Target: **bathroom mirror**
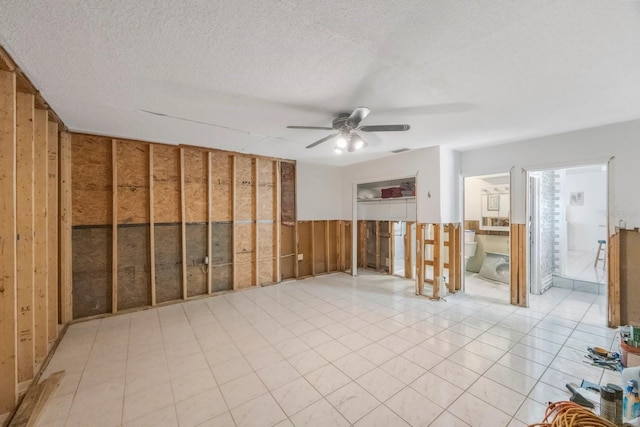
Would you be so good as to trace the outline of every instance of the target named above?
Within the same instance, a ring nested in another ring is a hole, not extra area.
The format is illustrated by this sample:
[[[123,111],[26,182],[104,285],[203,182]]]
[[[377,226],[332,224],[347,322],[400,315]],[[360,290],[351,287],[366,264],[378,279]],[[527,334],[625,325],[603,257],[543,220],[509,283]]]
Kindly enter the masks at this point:
[[[484,230],[505,231],[509,231],[510,219],[509,221],[510,211],[510,197],[508,185],[495,186],[497,187],[483,188],[481,191],[481,214],[480,229]]]

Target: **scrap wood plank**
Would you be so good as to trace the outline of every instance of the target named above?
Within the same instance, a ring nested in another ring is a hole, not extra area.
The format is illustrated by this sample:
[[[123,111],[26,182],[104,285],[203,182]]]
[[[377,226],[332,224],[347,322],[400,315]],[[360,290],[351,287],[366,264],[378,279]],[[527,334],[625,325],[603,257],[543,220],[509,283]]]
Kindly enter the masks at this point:
[[[40,383],[31,386],[28,390],[16,412],[7,427],[27,427],[35,425],[48,400],[53,394],[59,385],[66,371],[60,371],[50,375],[47,379]]]

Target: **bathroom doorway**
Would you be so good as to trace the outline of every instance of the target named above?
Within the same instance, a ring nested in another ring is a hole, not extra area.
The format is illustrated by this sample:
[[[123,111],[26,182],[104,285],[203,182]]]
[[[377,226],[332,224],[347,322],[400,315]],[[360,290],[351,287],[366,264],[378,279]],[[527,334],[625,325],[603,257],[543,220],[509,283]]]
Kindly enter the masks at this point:
[[[489,175],[468,177],[464,178],[464,222],[465,230],[463,255],[464,289],[467,294],[481,294],[509,304],[510,298],[510,178],[509,172]]]
[[[528,191],[529,230],[530,250],[530,292],[539,295],[553,287],[575,290],[606,296],[607,276],[606,256],[607,242],[607,165],[603,164],[568,168],[529,172]]]

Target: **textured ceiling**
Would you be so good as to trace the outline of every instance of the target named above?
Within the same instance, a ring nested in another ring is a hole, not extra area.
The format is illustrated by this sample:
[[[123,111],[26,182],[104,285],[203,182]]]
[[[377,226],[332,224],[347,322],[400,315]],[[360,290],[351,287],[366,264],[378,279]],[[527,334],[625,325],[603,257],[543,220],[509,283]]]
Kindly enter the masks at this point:
[[[448,144],[461,149],[522,139],[640,118],[640,1],[608,0],[347,0],[217,0],[168,1],[68,0],[0,0],[0,42],[27,74],[70,129],[145,140],[196,145],[338,165],[342,165],[390,155],[389,150]],[[333,154],[331,142],[306,151],[304,146],[327,135],[327,131],[286,129],[287,125],[329,126],[336,114],[350,111],[357,106],[367,106],[373,111],[362,124],[410,123],[409,132],[363,134],[370,146],[362,152],[339,156]],[[178,117],[184,120],[149,114],[145,110]]]

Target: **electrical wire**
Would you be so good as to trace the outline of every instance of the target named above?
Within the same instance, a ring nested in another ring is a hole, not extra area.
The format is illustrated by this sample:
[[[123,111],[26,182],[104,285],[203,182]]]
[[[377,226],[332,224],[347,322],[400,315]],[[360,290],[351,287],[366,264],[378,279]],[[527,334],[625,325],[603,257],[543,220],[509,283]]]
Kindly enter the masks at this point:
[[[542,422],[528,425],[528,427],[615,427],[617,425],[600,417],[588,409],[581,406],[573,402],[568,401],[550,402],[545,412],[545,417]]]

